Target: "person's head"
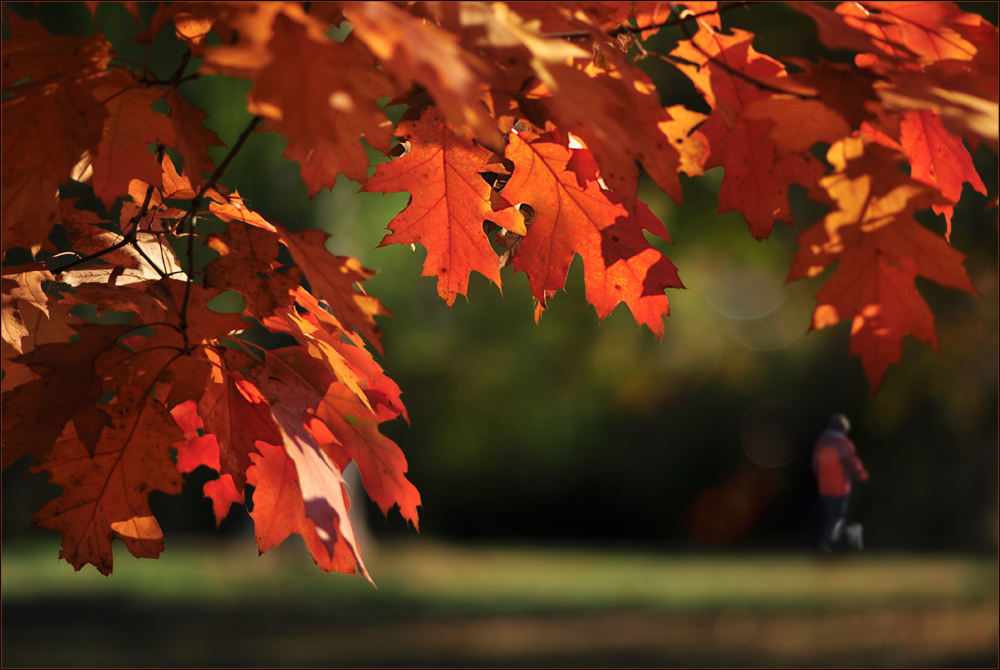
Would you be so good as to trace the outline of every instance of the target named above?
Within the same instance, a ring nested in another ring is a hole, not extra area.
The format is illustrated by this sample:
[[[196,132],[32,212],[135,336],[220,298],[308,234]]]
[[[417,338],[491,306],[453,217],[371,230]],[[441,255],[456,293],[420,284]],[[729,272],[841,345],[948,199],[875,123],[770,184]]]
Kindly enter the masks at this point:
[[[828,429],[846,433],[850,430],[850,422],[844,413],[836,413],[831,416],[828,425]]]

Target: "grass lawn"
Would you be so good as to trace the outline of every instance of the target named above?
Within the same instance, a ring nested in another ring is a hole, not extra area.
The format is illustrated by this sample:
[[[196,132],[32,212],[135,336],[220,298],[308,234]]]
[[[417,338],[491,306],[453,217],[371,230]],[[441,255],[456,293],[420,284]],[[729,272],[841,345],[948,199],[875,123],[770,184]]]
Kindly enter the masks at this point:
[[[251,541],[186,544],[168,539],[167,549],[158,561],[137,560],[116,549],[115,573],[106,579],[89,566],[79,573],[57,558],[58,545],[48,542],[3,548],[3,666],[334,666],[563,665],[576,666],[781,665],[997,665],[998,593],[997,562],[993,557],[868,553],[832,558],[808,554],[676,553],[517,546],[460,546],[439,544],[419,538],[370,548],[366,558],[378,589],[357,577],[322,574],[299,545],[289,543],[259,558]]]

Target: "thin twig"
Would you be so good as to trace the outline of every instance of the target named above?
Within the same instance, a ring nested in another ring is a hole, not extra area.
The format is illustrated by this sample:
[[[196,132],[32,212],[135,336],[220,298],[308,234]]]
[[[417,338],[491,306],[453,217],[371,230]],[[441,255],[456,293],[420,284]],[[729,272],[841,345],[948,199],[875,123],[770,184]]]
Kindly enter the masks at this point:
[[[699,45],[695,41],[694,36],[686,24],[682,23],[680,25],[690,44],[710,62],[729,74],[750,84],[757,88],[775,93],[790,95],[803,99],[818,99],[819,95],[808,95],[784,89],[756,79],[734,68],[710,55]],[[669,63],[668,57],[656,54]],[[670,2],[672,7],[676,7],[675,3]],[[700,68],[697,63],[690,64]]]
[[[194,271],[193,265],[194,247],[194,219],[202,200],[209,189],[214,187],[250,135],[262,121],[261,116],[254,116],[223,160],[209,179],[205,181],[193,199],[179,226],[183,234],[188,234],[187,254],[188,269],[183,300],[180,313],[180,326],[183,334],[185,351],[190,350],[190,345],[187,332],[187,311]]]
[[[143,202],[138,213],[129,220],[133,227],[127,232],[123,231],[121,240],[103,250],[88,255],[71,262],[59,269],[52,272],[56,275],[83,264],[101,257],[134,242],[138,231],[138,224],[147,213],[153,195],[153,186],[149,185]],[[157,156],[162,159],[164,148],[160,143],[157,147]],[[151,263],[161,276],[167,276]]]
[[[715,9],[697,13],[687,13],[683,16],[675,15],[661,23],[640,27],[623,24],[608,31],[607,34],[612,37],[627,33],[640,35],[644,32],[682,24],[686,21],[720,13],[727,10],[754,4],[755,0],[743,0],[726,5],[719,6]],[[560,33],[546,33],[543,37],[555,39],[570,39],[588,37],[592,34],[587,31],[572,31]]]

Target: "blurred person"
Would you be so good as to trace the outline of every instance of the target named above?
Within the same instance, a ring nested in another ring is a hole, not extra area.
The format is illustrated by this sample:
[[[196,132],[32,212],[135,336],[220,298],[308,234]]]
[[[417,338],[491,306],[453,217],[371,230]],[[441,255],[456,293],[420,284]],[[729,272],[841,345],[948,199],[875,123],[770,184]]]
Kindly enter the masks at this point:
[[[829,553],[836,547],[842,550],[848,548],[863,549],[861,524],[853,524],[845,527],[848,503],[853,481],[868,481],[869,476],[857,455],[855,446],[847,436],[850,426],[848,418],[843,413],[835,413],[815,445],[812,464],[816,477],[825,520],[819,543],[819,550]]]

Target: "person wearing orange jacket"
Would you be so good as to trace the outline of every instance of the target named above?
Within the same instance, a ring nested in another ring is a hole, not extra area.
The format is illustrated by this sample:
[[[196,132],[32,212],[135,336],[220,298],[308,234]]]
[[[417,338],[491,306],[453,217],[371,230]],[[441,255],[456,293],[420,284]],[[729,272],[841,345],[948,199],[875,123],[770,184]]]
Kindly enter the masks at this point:
[[[821,551],[830,552],[835,545],[840,545],[840,539],[846,532],[848,544],[858,549],[862,548],[860,524],[856,524],[848,528],[844,527],[849,497],[854,480],[868,481],[869,476],[857,454],[854,444],[847,436],[850,426],[848,418],[841,412],[832,416],[826,429],[820,436],[814,449],[812,466],[818,481],[819,493],[826,521],[818,544]]]

